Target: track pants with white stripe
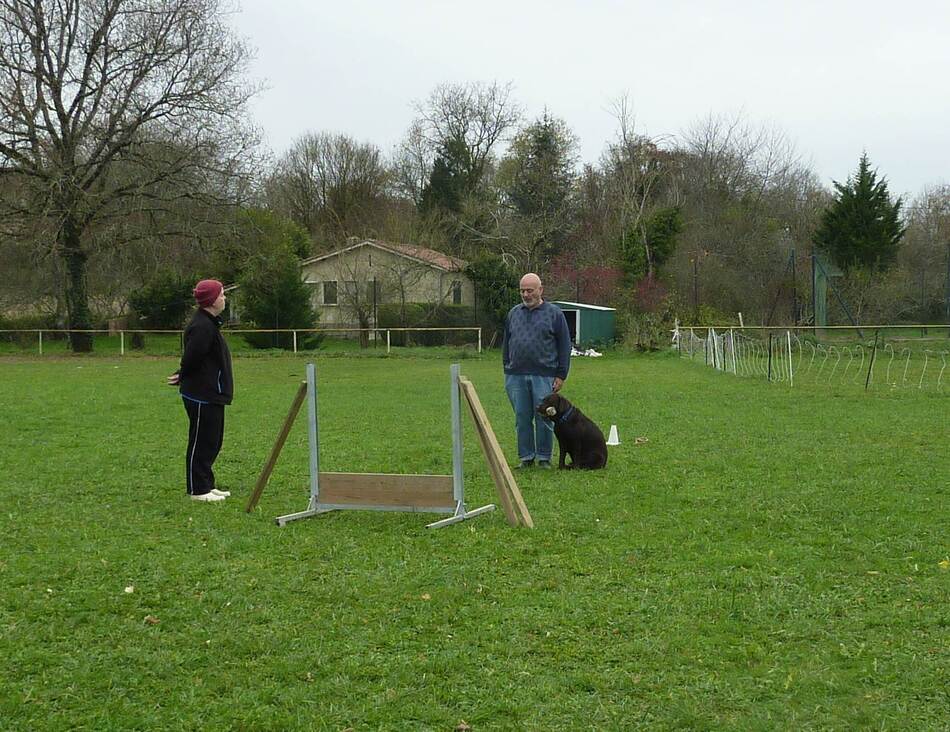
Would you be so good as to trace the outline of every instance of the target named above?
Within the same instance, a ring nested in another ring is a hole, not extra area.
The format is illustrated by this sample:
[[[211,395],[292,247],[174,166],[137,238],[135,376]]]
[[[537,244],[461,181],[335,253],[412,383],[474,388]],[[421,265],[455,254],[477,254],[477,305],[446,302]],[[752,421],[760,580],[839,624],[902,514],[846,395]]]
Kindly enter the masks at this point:
[[[183,403],[189,419],[188,447],[186,454],[186,490],[189,495],[199,495],[207,493],[215,487],[215,479],[212,466],[220,451],[223,442],[224,424],[224,405],[198,402],[183,397]]]

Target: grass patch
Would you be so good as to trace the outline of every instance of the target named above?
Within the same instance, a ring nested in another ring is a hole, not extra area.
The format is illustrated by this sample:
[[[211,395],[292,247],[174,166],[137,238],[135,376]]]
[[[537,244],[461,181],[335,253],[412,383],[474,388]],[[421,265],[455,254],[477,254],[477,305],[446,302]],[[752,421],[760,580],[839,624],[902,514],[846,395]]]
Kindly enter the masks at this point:
[[[437,532],[423,529],[429,515],[340,512],[277,529],[272,517],[304,508],[307,500],[306,428],[297,424],[255,514],[242,510],[304,371],[304,357],[235,358],[236,402],[229,410],[218,479],[235,493],[224,505],[197,505],[183,496],[185,413],[174,391],[162,385],[174,358],[6,358],[0,365],[3,482],[0,536],[0,727],[12,729],[453,729],[463,718],[475,729],[946,729],[950,699],[950,579],[947,532],[947,396],[923,392],[863,393],[833,386],[801,389],[730,377],[673,356],[576,358],[565,393],[602,427],[618,424],[622,445],[612,448],[607,470],[595,473],[529,471],[518,479],[538,529],[512,530],[500,511]],[[451,473],[448,359],[326,357],[317,353],[323,470]],[[511,459],[514,434],[498,358],[495,353],[463,362]],[[467,421],[465,467],[469,506],[498,501]]]

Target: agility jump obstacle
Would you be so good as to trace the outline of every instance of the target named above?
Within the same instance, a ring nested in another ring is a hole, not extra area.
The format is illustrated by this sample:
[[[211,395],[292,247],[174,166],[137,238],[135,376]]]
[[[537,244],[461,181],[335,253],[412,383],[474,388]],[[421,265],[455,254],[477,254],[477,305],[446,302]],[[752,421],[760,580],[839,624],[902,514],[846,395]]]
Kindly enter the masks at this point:
[[[247,513],[254,509],[268,481],[292,426],[305,399],[308,403],[308,430],[310,467],[310,500],[306,510],[276,518],[277,525],[283,526],[292,521],[315,516],[334,510],[362,510],[449,513],[450,517],[428,524],[428,528],[436,528],[456,523],[495,510],[492,504],[468,511],[465,505],[462,460],[462,435],[460,393],[464,393],[476,424],[476,430],[500,494],[508,522],[513,525],[534,526],[513,478],[508,482],[493,464],[507,465],[479,403],[477,416],[468,393],[478,397],[469,381],[460,379],[458,363],[451,366],[451,394],[453,457],[453,475],[413,475],[370,473],[341,473],[319,472],[319,438],[317,412],[317,392],[315,368],[312,363],[307,365],[307,381],[301,383],[278,437],[246,507]],[[486,445],[492,442],[498,453],[490,456]],[[504,493],[499,480],[504,481]],[[517,499],[511,494],[512,486]]]

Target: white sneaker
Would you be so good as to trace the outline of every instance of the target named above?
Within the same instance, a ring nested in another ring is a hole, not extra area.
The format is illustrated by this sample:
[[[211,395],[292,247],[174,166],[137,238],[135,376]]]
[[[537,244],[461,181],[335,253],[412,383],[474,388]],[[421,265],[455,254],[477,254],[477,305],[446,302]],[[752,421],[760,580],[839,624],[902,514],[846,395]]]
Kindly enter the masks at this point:
[[[192,500],[197,501],[208,502],[221,501],[225,500],[225,496],[217,494],[216,494],[214,490],[204,494],[195,494],[190,496]]]
[[[223,497],[230,497],[231,493],[229,490],[224,490],[215,488],[210,492]]]

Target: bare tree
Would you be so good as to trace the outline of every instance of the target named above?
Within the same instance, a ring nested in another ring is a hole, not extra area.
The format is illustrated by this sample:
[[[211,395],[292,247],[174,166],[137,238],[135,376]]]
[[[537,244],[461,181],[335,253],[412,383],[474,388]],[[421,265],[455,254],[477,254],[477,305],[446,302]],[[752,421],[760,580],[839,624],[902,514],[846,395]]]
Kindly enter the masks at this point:
[[[625,95],[614,103],[613,112],[618,124],[615,141],[608,145],[602,157],[600,165],[602,171],[608,210],[618,241],[624,241],[637,231],[643,244],[646,263],[646,275],[653,276],[656,266],[656,260],[644,228],[645,220],[651,209],[659,205],[675,206],[681,203],[673,174],[673,156],[663,148],[663,138],[651,138],[637,133],[630,102]]]
[[[744,311],[750,322],[758,316],[765,323],[780,297],[787,300],[799,297],[794,293],[803,272],[808,271],[806,246],[825,196],[813,172],[806,166],[785,134],[774,127],[751,124],[740,116],[708,115],[684,131],[676,151],[676,179],[682,198],[686,224],[682,246],[671,263],[680,292],[690,293],[695,308],[701,302],[727,312]],[[793,304],[778,313],[795,312],[798,306]],[[793,269],[788,266],[793,248],[796,255]]]
[[[455,149],[458,165],[474,187],[481,181],[495,148],[517,124],[522,114],[521,108],[511,98],[512,83],[501,85],[496,82],[489,84],[477,82],[465,84],[444,84],[436,87],[425,102],[416,104],[418,133],[425,139],[431,150],[441,153]]]
[[[242,79],[250,53],[225,25],[220,0],[0,0],[0,178],[0,221],[5,232],[51,246],[64,267],[63,290],[70,328],[90,328],[87,282],[88,234],[95,224],[132,215],[169,215],[182,200],[200,202],[202,206],[231,203],[246,190],[245,164],[256,140],[243,123],[246,103],[254,91]],[[77,334],[72,340],[74,350],[90,350],[91,339]]]
[[[268,185],[272,204],[306,229],[324,245],[340,245],[350,236],[367,236],[373,234],[381,209],[385,208],[385,195],[390,176],[382,160],[380,150],[372,143],[360,143],[345,135],[322,133],[309,133],[299,137],[278,163],[277,168]]]
[[[385,267],[385,273],[383,277],[386,299],[390,301],[394,301],[399,305],[401,322],[405,325],[407,317],[407,307],[413,300],[413,295],[421,283],[423,283],[431,270],[426,266],[413,260],[405,258],[397,258],[388,263]],[[434,307],[441,304],[438,300],[434,300]],[[442,299],[446,297],[449,293],[442,293]],[[422,305],[427,301],[423,297]]]
[[[372,260],[361,256],[349,257],[338,257],[335,271],[338,283],[337,298],[338,304],[348,323],[356,323],[361,330],[360,341],[362,347],[368,346],[369,335],[367,329],[378,326],[376,320],[378,308],[385,304],[398,304],[402,323],[406,322],[407,306],[412,303],[420,284],[424,283],[431,269],[421,262],[405,257],[378,260],[374,268],[369,267]],[[443,295],[443,299],[451,295],[450,290]]]
[[[926,186],[912,202],[907,211],[907,234],[898,255],[899,271],[907,283],[903,289],[904,312],[894,313],[890,317],[908,317],[923,322],[933,322],[942,318],[950,324],[950,184]]]
[[[393,188],[395,193],[411,201],[414,205],[419,206],[422,200],[423,191],[428,183],[435,156],[435,151],[427,140],[422,121],[416,119],[411,125],[404,138],[394,150],[391,163]]]

